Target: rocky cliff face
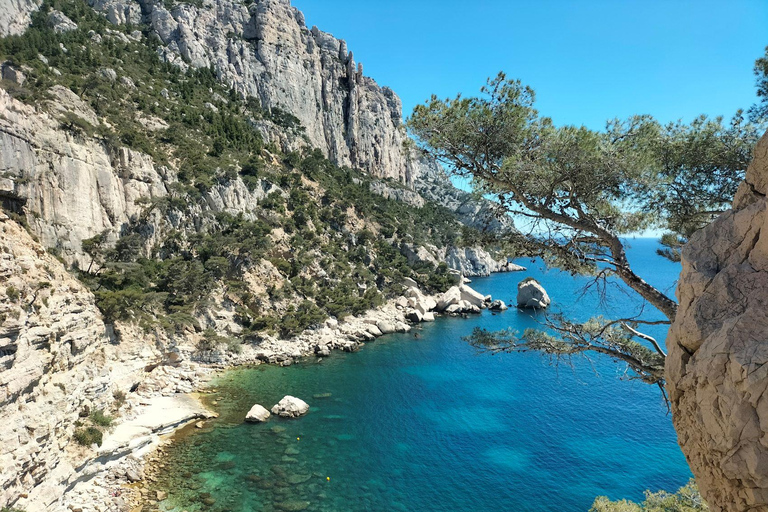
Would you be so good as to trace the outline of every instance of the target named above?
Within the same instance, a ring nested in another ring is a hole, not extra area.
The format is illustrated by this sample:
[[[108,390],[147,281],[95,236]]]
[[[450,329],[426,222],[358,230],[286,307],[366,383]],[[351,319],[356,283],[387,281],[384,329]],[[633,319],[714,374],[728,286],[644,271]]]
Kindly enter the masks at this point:
[[[682,447],[704,497],[714,511],[768,510],[768,363],[768,216],[768,133],[756,147],[754,160],[734,200],[733,209],[693,236],[683,252],[683,267],[678,287],[680,308],[668,338],[667,385],[672,405],[674,423]]]
[[[123,0],[92,0],[91,4],[106,14],[112,23],[147,22],[162,41],[161,51],[165,60],[182,66],[205,67],[213,66],[222,80],[242,94],[259,99],[263,108],[283,110],[297,117],[311,146],[319,148],[335,163],[360,168],[375,176],[393,178],[410,185],[419,171],[418,159],[412,159],[402,143],[407,139],[403,125],[401,101],[391,89],[379,86],[374,80],[364,75],[362,64],[356,63],[345,42],[314,27],[308,30],[302,13],[290,5],[290,0],[258,0],[248,7],[237,1],[223,0],[203,3],[201,7],[181,2],[168,11],[162,2]]]
[[[112,383],[120,378],[110,374],[110,360],[114,350],[91,293],[65,271],[61,263],[49,255],[23,228],[0,212],[0,349],[0,397],[4,426],[0,431],[0,503],[14,503],[21,492],[27,492],[31,501],[47,506],[60,496],[74,471],[70,454],[74,450],[71,435],[83,406],[103,408],[112,401]]]
[[[0,37],[22,33],[30,23],[31,19],[31,13],[35,11],[39,6],[40,0],[5,0],[0,11]]]

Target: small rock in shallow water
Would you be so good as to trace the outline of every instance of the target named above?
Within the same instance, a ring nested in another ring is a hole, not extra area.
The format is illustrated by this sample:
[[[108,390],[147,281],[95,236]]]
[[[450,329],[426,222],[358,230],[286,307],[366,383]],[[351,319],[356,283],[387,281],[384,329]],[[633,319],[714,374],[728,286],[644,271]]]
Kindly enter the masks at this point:
[[[308,474],[304,475],[299,474],[297,475],[293,475],[289,476],[287,480],[289,484],[296,485],[301,484],[306,482],[310,480],[312,475]]]
[[[259,404],[255,404],[249,411],[245,417],[245,421],[250,422],[258,423],[266,421],[270,416],[270,412],[265,408]]]
[[[490,304],[489,309],[492,311],[504,311],[508,309],[507,305],[502,301],[500,300],[495,300]]]
[[[309,405],[302,400],[292,396],[287,395],[271,409],[272,414],[276,414],[282,417],[297,417],[306,414],[309,409]]]

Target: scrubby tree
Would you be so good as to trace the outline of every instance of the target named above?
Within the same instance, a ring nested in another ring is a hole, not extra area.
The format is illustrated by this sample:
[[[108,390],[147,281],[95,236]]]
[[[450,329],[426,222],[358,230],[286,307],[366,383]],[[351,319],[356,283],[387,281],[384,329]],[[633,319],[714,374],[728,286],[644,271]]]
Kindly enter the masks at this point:
[[[589,512],[707,512],[709,508],[702,498],[694,481],[692,480],[675,493],[661,491],[654,493],[646,490],[644,503],[639,504],[626,500],[612,501],[603,496],[596,499]]]
[[[669,257],[676,258],[679,245],[692,233],[729,207],[731,198],[746,169],[759,131],[738,112],[729,122],[702,116],[690,124],[676,123],[664,125],[647,115],[609,121],[602,132],[575,126],[558,127],[534,109],[534,90],[501,74],[484,86],[479,97],[440,100],[435,96],[415,109],[408,126],[423,148],[456,175],[471,179],[478,193],[494,196],[503,213],[527,219],[529,228],[514,242],[529,254],[539,256],[549,264],[576,274],[592,274],[595,284],[604,285],[612,278],[618,278],[660,314],[658,319],[622,318],[608,319],[600,317],[581,323],[562,317],[549,317],[546,330],[528,330],[521,336],[509,332],[493,333],[477,330],[470,340],[477,346],[494,351],[540,351],[558,357],[579,354],[600,353],[627,364],[633,376],[663,388],[664,351],[660,343],[642,332],[643,324],[669,324],[678,310],[674,298],[653,286],[635,272],[627,258],[624,236],[650,229],[665,229]]]
[[[768,45],[765,50],[765,55],[758,59],[755,64],[754,71],[756,77],[757,95],[760,101],[749,109],[751,117],[754,121],[765,121],[768,117]]]

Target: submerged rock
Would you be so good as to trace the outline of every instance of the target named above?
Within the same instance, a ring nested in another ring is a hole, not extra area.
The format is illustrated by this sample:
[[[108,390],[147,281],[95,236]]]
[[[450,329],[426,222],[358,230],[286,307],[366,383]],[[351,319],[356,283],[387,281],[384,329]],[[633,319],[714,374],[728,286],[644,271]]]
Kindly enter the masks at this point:
[[[271,409],[272,414],[278,415],[282,417],[292,417],[290,418],[301,416],[307,413],[309,409],[309,405],[301,399],[288,395],[286,395],[283,399]]]
[[[245,417],[245,421],[250,422],[256,423],[265,422],[270,416],[270,412],[265,408],[259,404],[255,404],[249,411]]]
[[[533,278],[529,277],[518,283],[517,305],[521,308],[543,309],[549,306],[551,301],[546,291],[540,283]]]
[[[279,502],[275,504],[275,507],[281,510],[290,512],[306,510],[309,506],[311,502],[299,500],[291,500],[289,501]]]

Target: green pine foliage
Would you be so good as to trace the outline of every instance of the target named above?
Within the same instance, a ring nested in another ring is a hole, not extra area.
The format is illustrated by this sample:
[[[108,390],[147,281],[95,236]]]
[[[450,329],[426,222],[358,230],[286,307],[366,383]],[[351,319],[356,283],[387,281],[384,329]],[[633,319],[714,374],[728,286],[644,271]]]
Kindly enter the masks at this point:
[[[654,493],[646,490],[644,503],[638,504],[627,500],[611,501],[606,497],[598,497],[590,508],[590,512],[707,512],[709,508],[699,493],[696,483],[692,480],[675,493],[661,491]]]

